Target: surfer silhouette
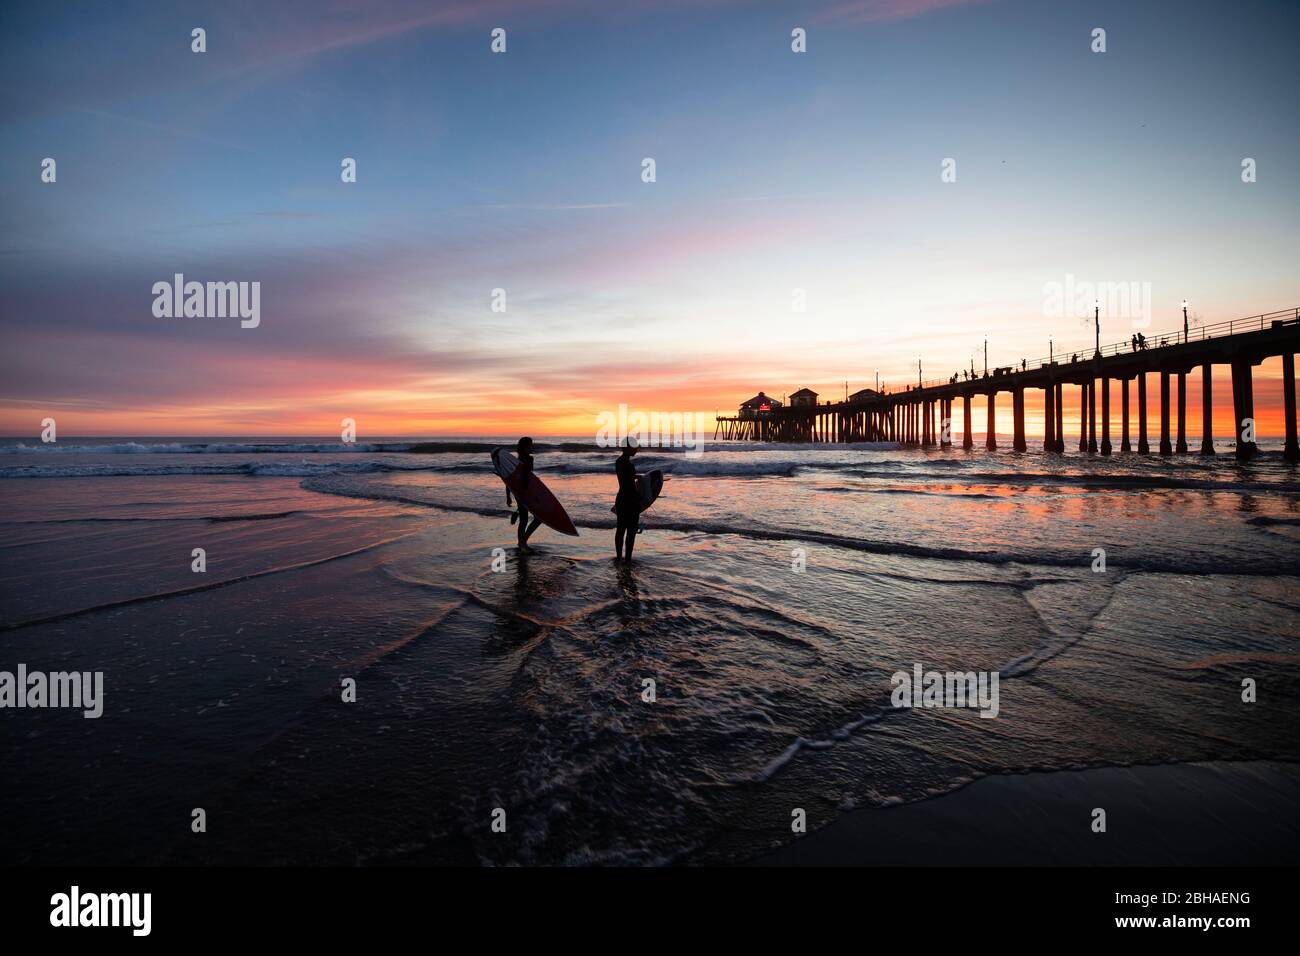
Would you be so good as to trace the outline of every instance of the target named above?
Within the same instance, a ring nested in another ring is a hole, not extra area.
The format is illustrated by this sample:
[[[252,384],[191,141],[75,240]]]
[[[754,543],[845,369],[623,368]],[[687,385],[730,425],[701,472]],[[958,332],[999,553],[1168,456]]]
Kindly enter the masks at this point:
[[[632,458],[638,450],[630,437],[626,442],[615,464],[615,470],[618,482],[618,490],[614,507],[617,521],[615,538],[616,560],[623,558],[631,562],[640,516],[640,495],[636,485],[636,473]]]
[[[529,551],[527,540],[541,523],[541,517],[535,517],[529,522],[530,514],[522,496],[517,496],[517,512],[511,516],[511,524],[518,524],[518,547],[521,552]],[[521,491],[527,491],[534,466],[534,459],[531,453],[533,441],[531,437],[524,436],[518,440],[516,448],[520,486]],[[511,503],[511,491],[507,485],[507,505]]]

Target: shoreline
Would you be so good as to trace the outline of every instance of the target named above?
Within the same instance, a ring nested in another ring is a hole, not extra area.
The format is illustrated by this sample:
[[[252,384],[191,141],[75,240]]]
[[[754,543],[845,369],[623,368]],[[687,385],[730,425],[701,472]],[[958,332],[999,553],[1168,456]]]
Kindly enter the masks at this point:
[[[899,866],[922,865],[1074,866],[1085,865],[1156,866],[1223,866],[1294,865],[1300,841],[1300,764],[1277,761],[1216,761],[985,775],[956,791],[908,804],[847,811],[825,826],[745,863],[750,866]],[[1092,832],[1092,809],[1106,809],[1106,833]]]

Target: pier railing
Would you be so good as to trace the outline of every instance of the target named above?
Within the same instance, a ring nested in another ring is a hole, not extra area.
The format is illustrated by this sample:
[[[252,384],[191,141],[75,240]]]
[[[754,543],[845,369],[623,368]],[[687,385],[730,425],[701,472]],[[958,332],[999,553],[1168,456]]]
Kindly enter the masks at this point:
[[[1098,356],[1105,357],[1142,352],[1169,346],[1268,329],[1276,322],[1300,323],[1300,307],[1204,325],[1190,326],[1185,336],[1183,328],[1149,335],[1143,332],[1145,342],[1134,349],[1133,340],[1103,345],[1100,350],[1065,352],[990,369],[988,373],[978,373],[972,378],[966,378],[959,374],[955,381],[950,378],[930,379],[914,384],[881,387],[879,394],[892,395],[972,381],[982,381],[1025,371],[1072,364],[1076,364],[1092,360]],[[818,405],[842,405],[843,401],[825,401]]]
[[[1135,348],[1132,339],[1102,346],[1099,354],[1103,357],[1146,351],[1153,349],[1247,332],[1266,330],[1274,322],[1300,322],[1300,307],[1205,325],[1189,326],[1186,332],[1181,328],[1148,336],[1143,331],[1144,341]],[[1027,363],[1027,369],[1048,367],[1053,362],[1053,356],[1033,360]],[[1080,362],[1092,359],[1099,353],[1094,349],[1092,353],[1081,351],[1068,354],[1077,357]],[[1068,364],[1058,355],[1055,359],[1056,365]],[[1011,371],[1018,371],[1019,367],[1013,366]]]

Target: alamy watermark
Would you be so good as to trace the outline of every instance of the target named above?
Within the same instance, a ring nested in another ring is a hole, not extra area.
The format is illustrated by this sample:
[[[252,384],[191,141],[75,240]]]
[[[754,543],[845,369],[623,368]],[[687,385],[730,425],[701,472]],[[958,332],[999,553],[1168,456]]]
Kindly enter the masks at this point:
[[[999,711],[999,672],[978,671],[958,672],[923,671],[922,664],[915,663],[912,672],[897,671],[890,677],[894,688],[890,698],[895,708],[979,708],[981,718],[995,718]]]
[[[629,440],[638,447],[683,448],[688,458],[702,457],[707,434],[705,426],[707,414],[703,412],[652,412],[630,411],[626,404],[620,404],[617,412],[603,411],[596,416],[596,444],[601,447],[621,448]]]
[[[1150,327],[1152,312],[1152,284],[1148,282],[1098,282],[1080,281],[1072,274],[1066,274],[1064,282],[1052,280],[1043,284],[1043,311],[1046,318],[1093,318],[1094,309],[1100,309],[1100,315],[1112,320],[1118,319],[1130,321],[1134,329]]]
[[[240,317],[241,328],[256,328],[260,323],[260,281],[214,282],[185,281],[183,274],[176,273],[172,282],[158,281],[152,287],[152,293],[155,297],[152,309],[155,318],[187,317],[210,318]]]
[[[102,927],[130,928],[134,937],[148,936],[151,931],[151,914],[152,894],[147,892],[115,893],[103,893],[83,892],[78,885],[72,885],[69,892],[51,895],[50,925],[57,928]]]
[[[83,718],[98,719],[103,714],[103,672],[56,672],[28,671],[25,664],[19,663],[15,672],[0,671],[0,708],[60,708],[83,709]]]

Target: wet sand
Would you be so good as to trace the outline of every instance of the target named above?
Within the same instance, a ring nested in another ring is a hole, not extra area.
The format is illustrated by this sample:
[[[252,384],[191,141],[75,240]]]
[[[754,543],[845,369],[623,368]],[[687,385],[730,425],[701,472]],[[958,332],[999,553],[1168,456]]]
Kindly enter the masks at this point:
[[[956,792],[912,804],[852,811],[822,828],[753,862],[766,865],[1179,865],[1183,866],[1294,865],[1300,846],[1300,765],[1276,762],[1214,763],[1108,768],[985,777]],[[1091,827],[1093,808],[1106,809],[1106,833],[1094,833]]]

